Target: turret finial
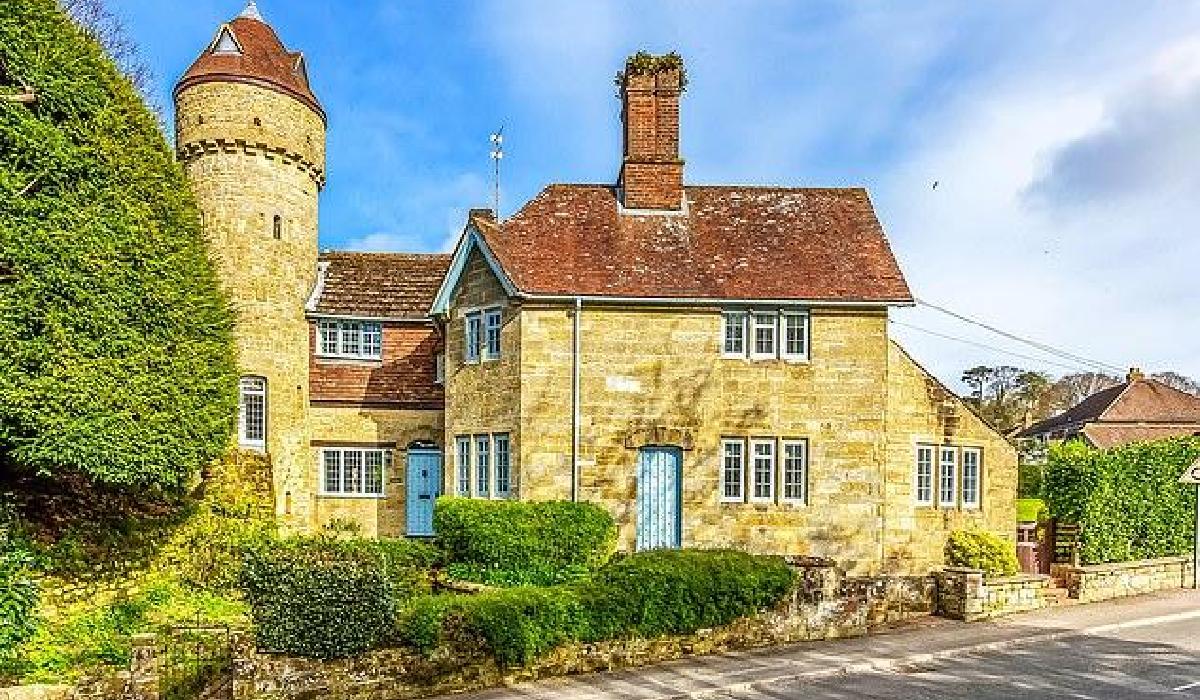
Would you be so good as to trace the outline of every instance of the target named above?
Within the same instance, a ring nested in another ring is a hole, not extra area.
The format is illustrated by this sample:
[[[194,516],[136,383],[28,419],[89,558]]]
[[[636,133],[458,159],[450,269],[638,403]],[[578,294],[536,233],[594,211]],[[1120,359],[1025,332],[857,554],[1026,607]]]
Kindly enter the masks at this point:
[[[238,16],[238,18],[242,18],[253,19],[261,22],[265,21],[258,9],[255,0],[249,0],[246,6]]]

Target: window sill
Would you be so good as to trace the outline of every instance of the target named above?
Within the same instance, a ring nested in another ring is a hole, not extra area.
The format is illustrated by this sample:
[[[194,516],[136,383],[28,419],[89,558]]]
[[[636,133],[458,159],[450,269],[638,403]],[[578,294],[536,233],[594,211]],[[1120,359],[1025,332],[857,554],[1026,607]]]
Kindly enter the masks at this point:
[[[344,356],[318,355],[314,356],[319,363],[326,364],[346,364],[369,365],[381,365],[383,361],[382,357],[360,357]]]
[[[753,356],[722,354],[719,359],[736,361],[739,360],[746,363],[778,363],[792,365],[806,365],[811,364],[810,358],[806,357],[787,357],[765,356]]]
[[[353,500],[386,500],[387,494],[357,494],[335,493],[319,492],[318,497],[323,498]]]

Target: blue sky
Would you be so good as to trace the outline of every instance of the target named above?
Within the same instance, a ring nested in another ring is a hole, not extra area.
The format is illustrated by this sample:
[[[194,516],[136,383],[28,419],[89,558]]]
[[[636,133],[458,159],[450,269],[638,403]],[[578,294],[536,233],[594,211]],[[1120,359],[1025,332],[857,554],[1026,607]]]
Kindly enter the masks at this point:
[[[461,227],[467,208],[490,203],[489,132],[505,125],[502,211],[507,214],[549,182],[612,182],[619,160],[619,120],[612,78],[630,52],[678,50],[687,62],[690,80],[682,111],[682,144],[689,182],[868,187],[910,284],[919,297],[1111,365],[1171,369],[1200,377],[1200,282],[1196,282],[1200,235],[1200,2],[1124,3],[1066,2],[556,2],[552,0],[473,2],[263,0],[258,7],[291,48],[305,51],[313,84],[329,115],[329,184],[321,199],[320,246],[375,250],[445,250]],[[157,76],[155,99],[169,106],[171,86],[222,22],[241,11],[241,0],[109,0]],[[894,333],[942,378],[955,384],[960,369],[977,364],[1010,363],[1060,373],[1071,370],[1034,351],[924,308],[894,314],[909,325],[1040,358],[1032,361],[898,326]]]

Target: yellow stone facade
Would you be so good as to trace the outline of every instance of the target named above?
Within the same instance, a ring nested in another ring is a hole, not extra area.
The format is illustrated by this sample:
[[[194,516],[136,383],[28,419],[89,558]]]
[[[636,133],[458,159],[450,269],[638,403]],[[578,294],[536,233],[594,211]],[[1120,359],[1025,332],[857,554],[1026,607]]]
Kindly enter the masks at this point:
[[[721,356],[722,308],[715,306],[668,306],[584,303],[580,317],[580,412],[579,499],[604,504],[619,522],[622,549],[635,547],[638,447],[662,443],[682,446],[682,546],[743,548],[756,552],[832,557],[855,573],[925,573],[941,565],[946,533],[962,527],[983,527],[1011,539],[1015,531],[1016,456],[1014,450],[888,339],[886,309],[811,308],[809,361],[728,359]],[[510,300],[477,252],[473,254],[454,294],[447,328],[448,358],[446,445],[457,436],[502,430],[512,435],[515,498],[535,500],[571,498],[573,305]],[[721,503],[721,438],[807,439],[809,472],[807,503]],[[919,442],[983,447],[983,505],[975,511],[914,506],[915,445]],[[504,306],[501,360],[476,364],[463,363],[463,311],[497,305]],[[454,489],[454,455],[447,455],[446,490]]]
[[[273,89],[237,82],[205,82],[182,89],[176,96],[176,148],[201,209],[203,229],[224,287],[237,313],[236,348],[243,375],[265,377],[267,386],[266,449],[272,460],[277,510],[285,527],[306,528],[315,516],[307,500],[301,496],[315,468],[307,417],[309,346],[305,304],[316,280],[318,193],[324,181],[325,126],[321,117],[302,103]],[[281,218],[277,240],[275,216]]]

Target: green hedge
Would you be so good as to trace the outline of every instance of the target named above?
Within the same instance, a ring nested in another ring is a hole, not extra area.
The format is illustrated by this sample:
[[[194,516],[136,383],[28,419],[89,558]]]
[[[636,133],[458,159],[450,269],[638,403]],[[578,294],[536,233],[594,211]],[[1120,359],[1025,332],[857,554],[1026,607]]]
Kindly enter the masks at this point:
[[[987,577],[1013,576],[1019,572],[1019,563],[1016,556],[1015,543],[989,532],[969,530],[958,530],[950,533],[945,546],[945,557],[948,565],[981,569]]]
[[[1094,450],[1076,441],[1051,446],[1043,478],[1043,495],[1054,518],[1081,525],[1081,558],[1084,563],[1100,563],[1189,554],[1194,544],[1195,487],[1180,484],[1178,480],[1186,468],[1200,456],[1200,438],[1192,437],[1133,444],[1107,450]]]
[[[36,103],[0,100],[0,320],[0,471],[10,468],[58,478],[82,473],[95,482],[134,490],[185,489],[201,466],[222,455],[236,426],[237,373],[233,341],[234,316],[221,292],[200,231],[199,212],[183,173],[155,117],[96,42],[52,0],[6,2],[0,16],[0,59],[9,77],[0,92],[22,82],[36,90]]]
[[[432,596],[415,599],[399,616],[396,633],[397,641],[428,653],[441,644],[465,642],[484,646],[504,666],[524,664],[560,644],[571,641],[599,641],[630,636],[650,638],[667,634],[687,634],[703,628],[722,626],[781,602],[794,585],[794,574],[781,558],[755,556],[739,552],[686,550],[643,552],[615,561],[600,570],[592,580],[551,587],[520,587],[461,597]]]
[[[611,515],[599,506],[590,503],[493,501],[444,497],[437,500],[434,516],[434,525],[439,544],[446,551],[450,575],[493,585],[550,585],[573,580],[604,564],[614,552],[617,530]]]
[[[240,579],[256,629],[256,640],[261,648],[315,658],[335,658],[353,655],[375,647],[392,633],[398,602],[429,590],[427,566],[437,557],[436,550],[422,543],[399,540],[341,540],[315,538],[284,541],[248,554]]]

